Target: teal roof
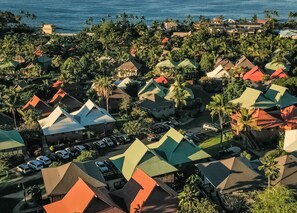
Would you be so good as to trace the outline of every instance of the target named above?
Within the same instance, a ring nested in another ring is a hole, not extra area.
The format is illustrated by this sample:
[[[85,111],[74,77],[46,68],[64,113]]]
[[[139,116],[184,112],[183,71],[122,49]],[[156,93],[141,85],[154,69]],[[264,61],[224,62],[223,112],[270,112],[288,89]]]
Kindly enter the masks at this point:
[[[24,146],[24,142],[21,136],[18,131],[14,130],[8,131],[0,130],[0,151],[15,148],[22,147]]]
[[[265,94],[266,97],[270,99],[275,101],[277,105],[281,108],[285,108],[285,107],[293,105],[297,103],[297,97],[294,96],[290,94],[289,93],[286,87],[283,87],[278,85],[272,84]]]
[[[151,80],[147,82],[145,86],[138,92],[138,96],[145,98],[149,96],[154,94],[158,95],[163,98],[165,97],[168,91],[168,89],[167,88],[160,85],[152,79]]]
[[[157,64],[156,67],[160,67],[173,68],[176,66],[175,62],[173,62],[169,60],[164,60],[166,61],[162,61]]]

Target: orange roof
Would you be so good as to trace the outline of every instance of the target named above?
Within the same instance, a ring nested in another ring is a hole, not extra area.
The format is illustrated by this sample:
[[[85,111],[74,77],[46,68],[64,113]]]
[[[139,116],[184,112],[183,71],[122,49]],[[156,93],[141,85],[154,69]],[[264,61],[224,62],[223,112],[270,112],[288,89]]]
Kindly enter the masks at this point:
[[[167,37],[166,37],[162,40],[162,44],[165,44],[168,40],[169,42],[169,38]]]
[[[22,110],[24,110],[32,106],[32,107],[36,107],[36,106],[41,99],[37,96],[35,94],[27,103],[25,106],[23,106]]]
[[[160,83],[167,84],[168,84],[168,80],[163,76],[161,76],[159,77],[154,79],[154,81],[160,84]]]
[[[137,168],[132,177],[142,188],[142,189],[141,191],[140,189],[135,198],[131,203],[130,208],[130,212],[134,212],[135,209],[142,209],[143,204],[144,204],[152,192],[157,183],[156,181],[141,170]]]
[[[268,20],[257,20],[257,23],[265,24],[267,21]]]
[[[26,104],[26,105],[23,106],[22,110],[27,110],[35,108],[36,109],[41,110],[43,116],[47,116],[49,114],[53,111],[52,107],[50,106],[45,102],[38,97],[39,96],[34,95]]]
[[[58,80],[51,86],[54,88],[56,88],[62,84],[63,84],[63,82],[59,80]]]
[[[67,94],[64,90],[60,89],[58,91],[52,98],[49,102],[52,103],[58,101],[60,101],[63,97],[67,95]]]
[[[284,108],[279,111],[281,111],[281,115],[283,119],[285,122],[284,129],[296,129],[297,127],[297,107],[293,105],[290,106],[285,108]]]
[[[272,73],[270,77],[271,79],[280,78],[288,78],[288,75],[284,72],[282,68],[277,69],[274,73]]]
[[[262,81],[264,75],[262,71],[260,70],[258,66],[255,66],[255,67],[251,69],[251,70],[244,74],[243,79],[245,80],[249,80],[257,82]]]
[[[252,116],[252,118],[254,118],[256,125],[261,127],[262,128],[270,128],[280,126],[284,123],[283,121],[271,115],[265,111],[261,109],[256,109]]]
[[[37,56],[41,56],[42,54],[42,50],[38,49],[37,48],[34,52],[35,55]]]

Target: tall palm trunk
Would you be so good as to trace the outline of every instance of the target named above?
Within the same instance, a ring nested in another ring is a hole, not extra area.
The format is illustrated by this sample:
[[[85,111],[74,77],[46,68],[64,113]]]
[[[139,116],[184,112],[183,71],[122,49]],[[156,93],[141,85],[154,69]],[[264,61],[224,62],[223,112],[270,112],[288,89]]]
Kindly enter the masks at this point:
[[[14,124],[16,128],[17,126],[16,117],[15,110],[13,108],[12,113],[14,121]]]
[[[108,113],[109,111],[109,94],[106,98],[106,109]]]

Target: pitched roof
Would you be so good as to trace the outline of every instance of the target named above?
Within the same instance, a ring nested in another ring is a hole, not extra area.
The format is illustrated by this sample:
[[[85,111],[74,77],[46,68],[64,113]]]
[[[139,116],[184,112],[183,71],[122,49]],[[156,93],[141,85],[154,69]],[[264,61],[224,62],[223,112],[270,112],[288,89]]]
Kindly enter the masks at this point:
[[[274,185],[280,184],[286,186],[290,187],[288,188],[295,187],[296,189],[297,183],[297,158],[292,155],[285,155],[274,159],[278,162],[277,163],[279,170],[279,177],[275,180],[272,181],[271,184]]]
[[[127,62],[126,62],[121,65],[117,68],[118,70],[129,71],[138,71],[142,66],[141,64],[137,62],[131,57],[130,58]]]
[[[62,103],[71,108],[73,108],[72,109],[81,107],[83,104],[75,98],[74,97],[69,95],[68,93],[61,89],[59,89],[55,95],[52,98],[49,102],[49,103],[53,104]]]
[[[24,142],[21,136],[17,130],[9,130],[11,131],[0,130],[0,151],[3,151],[9,149],[22,147],[24,146]]]
[[[244,190],[248,190],[257,189],[258,185],[263,181],[262,177],[258,173],[254,171],[246,160],[237,157],[234,157],[223,160],[197,164],[198,168],[214,187],[221,191],[225,193],[230,193],[235,191]]]
[[[116,86],[123,89],[126,89],[127,85],[134,82],[134,81],[127,77],[127,78],[124,79]]]
[[[165,60],[160,62],[156,65],[156,67],[160,67],[173,68],[177,65],[176,64],[168,59],[169,60]]]
[[[14,120],[12,118],[5,114],[1,112],[0,113],[0,125],[12,125],[14,124]]]
[[[175,103],[173,101],[169,101],[163,98],[158,95],[154,94],[148,96],[138,104],[140,107],[148,109],[153,110],[160,108],[162,108],[170,106],[174,107]]]
[[[235,66],[244,68],[245,69],[251,69],[255,66],[250,60],[246,58],[247,57],[243,55],[237,62],[235,65]]]
[[[157,142],[149,145],[147,146],[155,151],[165,159],[172,165],[176,166],[182,164],[199,160],[211,157],[211,156],[196,145],[186,140],[183,135],[173,128],[172,128]]]
[[[68,113],[60,107],[59,106],[54,109],[54,110],[49,116],[38,121],[42,129],[44,135],[50,135],[75,131],[81,130],[85,129],[72,115]]]
[[[285,124],[284,128],[287,129],[293,129],[297,128],[297,107],[293,105],[286,107],[280,110],[281,112],[281,116],[285,122]]]
[[[26,104],[26,105],[23,106],[22,110],[35,109],[39,110],[43,113],[41,114],[47,115],[54,110],[53,109],[51,106],[50,106],[45,102],[38,97],[39,96],[34,95]]]
[[[247,87],[246,89],[239,98],[237,98],[229,102],[236,104],[240,104],[241,106],[241,107],[249,109],[250,108],[256,108],[265,109],[270,108],[275,106],[275,103],[271,100],[265,97],[265,95],[259,90]]]
[[[61,166],[49,168],[42,169],[42,175],[46,192],[48,196],[52,196],[65,195],[72,187],[77,181],[80,178],[87,183],[95,187],[96,188],[101,187],[106,185],[103,182],[104,178],[92,160],[88,162],[84,163],[70,162]],[[91,173],[88,172],[93,170],[93,172]],[[90,169],[84,169],[88,167]]]
[[[213,78],[219,78],[226,77],[230,77],[229,73],[224,69],[222,65],[220,65],[216,67],[213,71],[206,73],[208,77]]]
[[[76,111],[71,113],[78,122],[83,126],[89,126],[93,125],[102,124],[108,123],[115,122],[115,119],[103,108],[101,108],[89,99],[80,109]]]
[[[251,69],[251,70],[244,74],[243,79],[245,80],[249,80],[257,82],[262,81],[263,79],[264,74],[263,73],[259,68],[260,67],[256,66]]]
[[[256,109],[252,115],[252,117],[254,120],[256,125],[260,127],[265,129],[270,128],[281,126],[284,122],[284,121],[277,118],[273,116],[265,111],[261,109]]]
[[[197,69],[196,65],[194,65],[194,63],[188,59],[185,59],[176,66],[180,67],[185,68],[187,67],[190,68]]]
[[[272,73],[270,77],[270,79],[283,78],[288,78],[288,75],[284,72],[282,68],[278,68],[280,69],[274,70],[276,71]]]
[[[154,79],[154,81],[158,83],[159,84],[163,83],[164,84],[168,84],[169,83],[167,79],[168,78],[163,77],[165,76],[161,76],[159,77]]]
[[[124,203],[127,212],[134,213],[137,209],[140,212],[176,212],[178,203],[178,199],[177,198],[178,194],[165,184],[159,180],[155,180],[148,175],[140,169],[136,169],[132,177],[126,185],[121,189],[117,191],[113,192],[114,197],[121,198],[121,200],[118,200],[121,204]]]
[[[220,58],[216,61],[216,65],[215,63],[214,68],[216,68],[221,65],[225,70],[229,70],[230,68],[234,67],[234,65],[231,61],[227,59]]]
[[[138,92],[138,96],[142,96],[145,97],[149,96],[153,94],[156,94],[160,96],[161,97],[165,97],[167,93],[168,89],[160,85],[152,79],[151,80],[147,82],[145,86]]]
[[[167,162],[155,152],[141,142],[140,140],[136,139],[123,154],[122,154],[109,158],[114,165],[121,171],[124,177],[128,180],[132,177],[132,175],[137,167],[141,169],[145,172],[152,177],[170,173],[178,171],[175,167],[171,165]]]
[[[43,206],[47,213],[54,213],[58,212],[69,213],[80,212],[89,213],[93,212],[116,213],[122,213],[123,211],[114,203],[109,195],[107,190],[103,187],[99,188],[95,188],[85,182],[79,177],[77,181],[64,197],[63,199],[47,205]]]
[[[284,145],[283,149],[287,152],[293,152],[297,151],[297,129],[293,129],[295,130],[286,130],[285,132]]]
[[[118,87],[114,87],[110,94],[109,99],[122,99],[126,97],[130,97],[130,95],[128,94],[122,89]]]
[[[267,91],[266,90],[265,96],[270,99],[275,101],[277,105],[281,108],[284,108],[288,106],[293,105],[297,103],[297,97],[294,96],[289,93],[287,88],[274,84],[273,83]]]
[[[288,71],[290,68],[289,64],[287,65],[286,65],[283,63],[272,61],[270,62],[265,65],[265,69],[269,71],[274,71],[278,69],[282,69]]]

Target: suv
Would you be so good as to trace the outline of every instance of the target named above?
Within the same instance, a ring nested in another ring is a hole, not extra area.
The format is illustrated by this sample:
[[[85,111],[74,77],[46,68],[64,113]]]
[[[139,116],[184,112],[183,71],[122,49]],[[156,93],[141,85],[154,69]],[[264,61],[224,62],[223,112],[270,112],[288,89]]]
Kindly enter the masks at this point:
[[[36,160],[32,160],[26,163],[28,164],[28,165],[32,170],[39,171],[43,168],[43,165],[40,161]]]
[[[71,148],[67,147],[69,148],[65,148],[65,152],[66,150],[68,152],[70,156],[74,157],[80,155],[80,154],[79,150],[76,149],[72,147]]]
[[[109,170],[107,166],[106,166],[104,162],[98,161],[95,162],[96,165],[102,173],[108,172]]]
[[[100,148],[105,148],[106,146],[106,144],[101,140],[99,141],[97,141],[93,142],[94,145]]]
[[[36,159],[36,160],[41,162],[44,166],[46,166],[50,165],[52,161],[46,156],[38,156]]]
[[[73,147],[79,151],[79,152],[86,151],[86,148],[82,145],[77,145]]]
[[[110,147],[114,145],[113,141],[110,139],[110,138],[106,137],[101,140],[106,144],[108,144],[106,145]]]
[[[17,165],[16,170],[22,174],[22,175],[26,175],[34,171],[32,171],[32,169],[27,165],[29,164],[22,164],[18,166]]]
[[[206,130],[210,130],[215,132],[219,132],[219,130],[220,130],[218,125],[216,124],[208,123],[204,123],[203,125],[203,129]]]
[[[69,153],[65,150],[59,150],[54,153],[61,159],[65,160],[70,158]]]

